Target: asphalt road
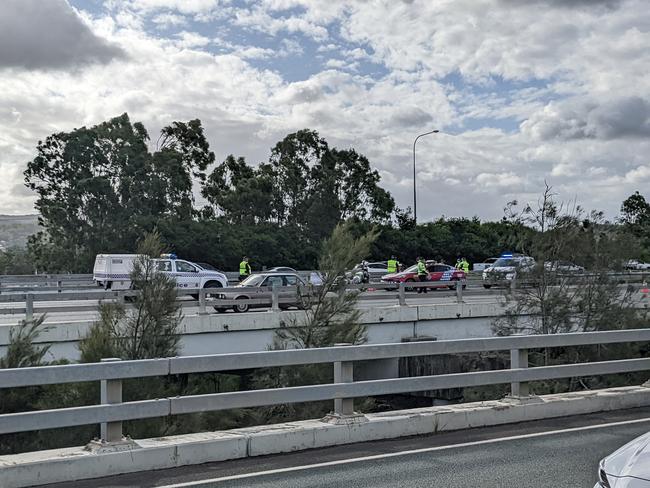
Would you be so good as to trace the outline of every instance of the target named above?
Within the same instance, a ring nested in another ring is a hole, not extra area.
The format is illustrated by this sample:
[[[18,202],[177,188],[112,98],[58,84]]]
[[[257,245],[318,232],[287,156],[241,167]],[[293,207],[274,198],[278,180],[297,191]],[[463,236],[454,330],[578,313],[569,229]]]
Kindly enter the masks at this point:
[[[151,488],[155,487],[194,488],[329,488],[333,487],[356,488],[451,488],[470,487],[493,488],[568,488],[593,487],[599,460],[630,440],[650,430],[650,407],[625,411],[587,415],[393,440],[365,443],[287,454],[216,463],[47,486],[47,488]]]
[[[48,311],[46,322],[58,322],[68,320],[95,320],[98,315],[96,308],[99,304],[99,300],[59,300],[55,301],[35,301],[35,313],[39,314],[39,307],[56,307],[60,311]],[[415,292],[406,293],[406,303],[412,305],[429,304],[456,303],[456,292],[444,289],[434,289],[425,294],[419,294]],[[358,306],[362,308],[396,306],[398,302],[397,293],[383,290],[363,292]],[[504,291],[497,289],[486,290],[481,287],[475,287],[464,290],[462,299],[467,303],[492,302]],[[25,306],[24,302],[0,302],[0,325],[10,325],[15,323],[17,317],[22,318],[24,313],[12,313],[12,309],[17,309]],[[185,315],[198,314],[198,303],[187,296],[182,302]],[[245,314],[270,312],[270,308],[253,309]],[[230,315],[236,312],[228,311]],[[213,310],[209,306],[208,310]]]

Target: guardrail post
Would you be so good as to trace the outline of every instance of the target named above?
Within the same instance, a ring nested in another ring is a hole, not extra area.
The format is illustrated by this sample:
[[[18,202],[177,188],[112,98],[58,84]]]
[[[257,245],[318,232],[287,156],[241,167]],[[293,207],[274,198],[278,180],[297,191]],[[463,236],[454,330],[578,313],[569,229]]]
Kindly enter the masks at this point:
[[[57,280],[57,292],[60,293],[62,292],[62,282],[59,278],[59,280]]]
[[[101,380],[100,392],[102,405],[122,403],[122,380]],[[100,423],[100,435],[103,442],[118,442],[122,441],[122,421],[115,422]],[[104,358],[100,362],[107,362],[120,361],[120,358]]]
[[[25,297],[25,320],[28,322],[33,320],[34,308],[34,297],[33,293],[27,293]]]
[[[280,311],[279,302],[279,288],[275,282],[272,287],[272,311],[274,312],[278,312]]]
[[[398,293],[399,305],[402,306],[406,305],[405,284],[406,283],[403,282],[399,283]]]
[[[336,361],[334,364],[334,383],[353,383],[353,362],[349,361]],[[335,398],[334,403],[334,413],[339,416],[348,416],[354,414],[354,400],[351,398]],[[339,343],[334,346],[349,346],[352,344],[346,343]]]
[[[203,315],[207,314],[206,307],[206,290],[207,289],[203,288],[199,290],[199,315]]]
[[[513,349],[510,351],[511,369],[524,369],[528,368],[528,349]],[[526,382],[513,382],[511,385],[511,396],[515,398],[529,397],[529,384]]]
[[[457,282],[456,289],[456,296],[458,304],[463,302],[463,292],[464,280],[461,280]]]

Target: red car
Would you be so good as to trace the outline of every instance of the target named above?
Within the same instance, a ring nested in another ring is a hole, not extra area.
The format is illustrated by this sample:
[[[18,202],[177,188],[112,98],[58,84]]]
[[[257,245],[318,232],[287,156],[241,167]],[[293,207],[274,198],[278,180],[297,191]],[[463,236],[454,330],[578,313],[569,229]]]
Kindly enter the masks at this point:
[[[426,264],[429,277],[429,281],[446,281],[455,282],[466,279],[466,275],[464,271],[455,269],[454,267],[428,260]],[[382,276],[381,281],[385,283],[418,282],[417,267],[417,263],[403,271],[396,273]],[[456,284],[450,284],[448,288],[453,290],[456,289]]]

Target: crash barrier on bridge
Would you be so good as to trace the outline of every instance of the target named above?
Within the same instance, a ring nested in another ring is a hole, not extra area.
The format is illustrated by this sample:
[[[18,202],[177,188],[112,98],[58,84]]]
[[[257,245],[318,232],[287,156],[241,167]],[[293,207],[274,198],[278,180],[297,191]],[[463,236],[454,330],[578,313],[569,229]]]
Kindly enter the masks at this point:
[[[24,314],[27,320],[32,320],[35,313],[97,311],[97,305],[93,303],[83,303],[83,301],[96,300],[103,302],[118,302],[129,306],[129,301],[141,292],[137,290],[111,291],[94,289],[80,292],[26,292],[6,294],[0,294],[0,303],[16,303],[22,306],[0,309],[1,314]],[[179,298],[193,296],[198,300],[199,314],[209,313],[207,308],[222,309],[231,308],[237,305],[244,305],[270,307],[274,312],[297,304],[299,308],[305,308],[310,306],[312,298],[315,294],[317,286],[310,285],[305,287],[260,287],[256,292],[263,292],[267,296],[259,298],[235,299],[219,298],[219,295],[242,292],[241,288],[232,287],[226,288],[179,289]],[[360,300],[386,299],[390,298],[395,299],[398,305],[407,305],[407,292],[420,288],[435,289],[439,288],[456,290],[456,302],[463,303],[463,290],[466,286],[464,281],[440,281],[432,282],[391,284],[379,283],[357,285],[353,284],[346,285],[345,290],[349,292],[372,290],[388,290],[396,293],[385,293],[375,296],[361,295]],[[42,303],[54,301],[80,301],[80,304],[60,306]],[[186,307],[193,307],[197,305],[195,301],[181,300],[180,305]]]
[[[5,292],[36,291],[52,291],[57,292],[73,290],[97,289],[97,285],[93,279],[93,274],[35,274],[33,275],[0,275],[0,293]],[[224,272],[230,284],[237,284],[239,277],[238,272]],[[296,271],[301,276],[306,278],[312,271]]]
[[[33,275],[0,275],[0,294],[4,292],[14,292],[38,290],[59,291],[80,290],[96,288],[92,274],[37,274]]]
[[[533,367],[528,368],[528,349],[650,341],[650,329],[631,330],[440,341],[432,341],[377,345],[348,346],[185,357],[129,361],[110,359],[100,363],[21,368],[0,370],[0,389],[79,382],[101,381],[101,404],[41,411],[24,412],[0,415],[0,434],[5,434],[101,423],[103,440],[107,442],[122,441],[122,421],[184,414],[294,403],[334,400],[335,416],[354,415],[353,398],[510,383],[513,397],[528,397],[528,382],[543,380],[634,372],[650,370],[650,358],[632,359]],[[126,402],[122,398],[122,381],[126,379],[194,373],[202,373],[328,363],[334,367],[334,383],[293,387],[175,397]],[[510,351],[511,364],[509,369],[365,381],[353,381],[354,362],[360,361],[434,355],[485,352],[490,351]]]

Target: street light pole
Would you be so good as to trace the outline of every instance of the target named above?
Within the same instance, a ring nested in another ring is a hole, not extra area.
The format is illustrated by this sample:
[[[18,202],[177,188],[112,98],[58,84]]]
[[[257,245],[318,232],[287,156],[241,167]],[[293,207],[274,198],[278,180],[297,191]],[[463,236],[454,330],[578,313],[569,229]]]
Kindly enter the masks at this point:
[[[432,130],[432,131],[421,134],[416,137],[413,144],[413,209],[414,223],[417,224],[417,208],[416,185],[416,144],[419,138],[427,135],[440,132],[438,130]]]

